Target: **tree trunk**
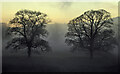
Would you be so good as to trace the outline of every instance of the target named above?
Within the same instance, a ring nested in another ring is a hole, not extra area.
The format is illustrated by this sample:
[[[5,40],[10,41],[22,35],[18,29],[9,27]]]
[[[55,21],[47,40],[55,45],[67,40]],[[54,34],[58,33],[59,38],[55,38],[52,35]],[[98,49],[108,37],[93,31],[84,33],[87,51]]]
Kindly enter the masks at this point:
[[[89,52],[90,50],[90,58],[93,59],[93,40],[91,40],[90,45]]]
[[[90,59],[93,59],[93,50],[94,49],[90,48]]]
[[[28,47],[28,57],[31,57],[31,47]]]

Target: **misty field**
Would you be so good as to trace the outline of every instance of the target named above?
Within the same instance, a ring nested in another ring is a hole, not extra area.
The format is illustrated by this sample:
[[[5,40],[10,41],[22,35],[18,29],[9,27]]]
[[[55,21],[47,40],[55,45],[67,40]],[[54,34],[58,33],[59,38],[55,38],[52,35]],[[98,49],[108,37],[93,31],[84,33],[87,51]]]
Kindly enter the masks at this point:
[[[3,56],[3,67],[2,65],[3,69],[2,67],[3,72],[117,72],[118,70],[118,68],[117,59],[116,59],[112,56],[95,57],[92,59],[91,59],[88,57],[79,56],[74,54],[68,53],[64,54],[66,53],[61,54],[63,53],[52,53],[54,54],[49,54],[38,56],[33,56],[30,58],[29,58],[26,56]]]

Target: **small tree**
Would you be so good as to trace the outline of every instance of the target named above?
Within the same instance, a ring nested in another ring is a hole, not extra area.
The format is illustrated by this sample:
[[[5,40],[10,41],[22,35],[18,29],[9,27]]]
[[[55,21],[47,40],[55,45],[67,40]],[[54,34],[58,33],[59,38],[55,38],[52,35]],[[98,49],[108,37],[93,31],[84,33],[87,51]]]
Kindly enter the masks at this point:
[[[68,31],[66,35],[66,43],[72,46],[73,48],[73,50],[78,49],[85,49],[89,50],[90,54],[90,57],[93,58],[93,51],[97,50],[101,50],[106,51],[112,48],[114,43],[115,38],[114,37],[114,32],[112,28],[113,24],[113,19],[112,21],[110,13],[105,10],[101,9],[99,10],[91,10],[86,12],[80,16],[70,21],[69,20],[68,27]]]
[[[45,30],[46,26],[45,24],[49,23],[50,22],[49,19],[48,19],[46,14],[40,12],[28,10],[24,9],[26,10],[21,10],[16,13],[14,18],[10,21],[11,26],[9,27],[8,32],[9,34],[13,35],[13,39],[9,42],[8,43],[7,47],[5,48],[9,48],[12,47],[14,49],[21,49],[27,47],[28,52],[26,53],[28,53],[28,57],[32,56],[31,55],[31,50],[36,48],[39,47],[39,49],[40,49],[44,51],[49,51],[50,49],[49,45],[47,44],[49,43],[42,38],[47,37],[48,33],[46,29]]]

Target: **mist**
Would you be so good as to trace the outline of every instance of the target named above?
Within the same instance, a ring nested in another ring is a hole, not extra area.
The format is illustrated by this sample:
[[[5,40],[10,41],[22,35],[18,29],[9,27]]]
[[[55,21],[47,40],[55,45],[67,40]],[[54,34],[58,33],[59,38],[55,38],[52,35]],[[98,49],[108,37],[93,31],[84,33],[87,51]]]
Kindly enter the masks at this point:
[[[51,48],[52,48],[52,52],[50,52],[46,54],[38,54],[32,53],[32,57],[30,58],[27,57],[27,54],[25,49],[19,50],[17,52],[13,50],[9,49],[7,51],[4,47],[11,38],[12,37],[4,36],[6,28],[6,25],[8,24],[3,23],[4,26],[1,27],[4,29],[2,31],[3,39],[3,47],[2,51],[3,55],[3,72],[117,72],[118,70],[118,53],[118,49],[117,45],[115,49],[110,51],[110,54],[103,53],[95,53],[94,56],[95,56],[93,60],[90,60],[89,57],[89,53],[85,51],[73,52],[75,53],[70,52],[71,48],[71,47],[66,44],[65,41],[65,35],[67,32],[67,24],[56,23],[54,24],[47,24],[47,26],[46,28],[49,33],[48,37],[44,39],[46,39],[49,43]],[[117,24],[117,18],[114,18],[114,19],[115,26],[114,26],[116,33],[116,37],[117,35],[118,30],[116,29],[118,25]],[[13,65],[11,66],[7,67],[9,66],[7,65]]]
[[[2,71],[2,24],[0,24],[0,61],[1,59],[0,64],[0,74]]]

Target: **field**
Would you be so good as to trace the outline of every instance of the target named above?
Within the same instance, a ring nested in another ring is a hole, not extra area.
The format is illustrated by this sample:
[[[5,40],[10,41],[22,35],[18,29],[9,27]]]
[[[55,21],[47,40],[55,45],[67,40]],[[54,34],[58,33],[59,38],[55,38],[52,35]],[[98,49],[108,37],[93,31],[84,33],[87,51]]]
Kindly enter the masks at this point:
[[[103,56],[105,57],[95,57],[92,59],[91,59],[88,57],[79,56],[74,54],[75,55],[68,54],[70,55],[63,53],[65,54],[59,53],[55,53],[57,54],[50,54],[38,56],[33,56],[30,58],[29,58],[26,56],[3,56],[3,67],[2,65],[3,69],[2,67],[3,72],[117,72],[118,70],[118,66],[117,59],[112,56],[107,57]]]

